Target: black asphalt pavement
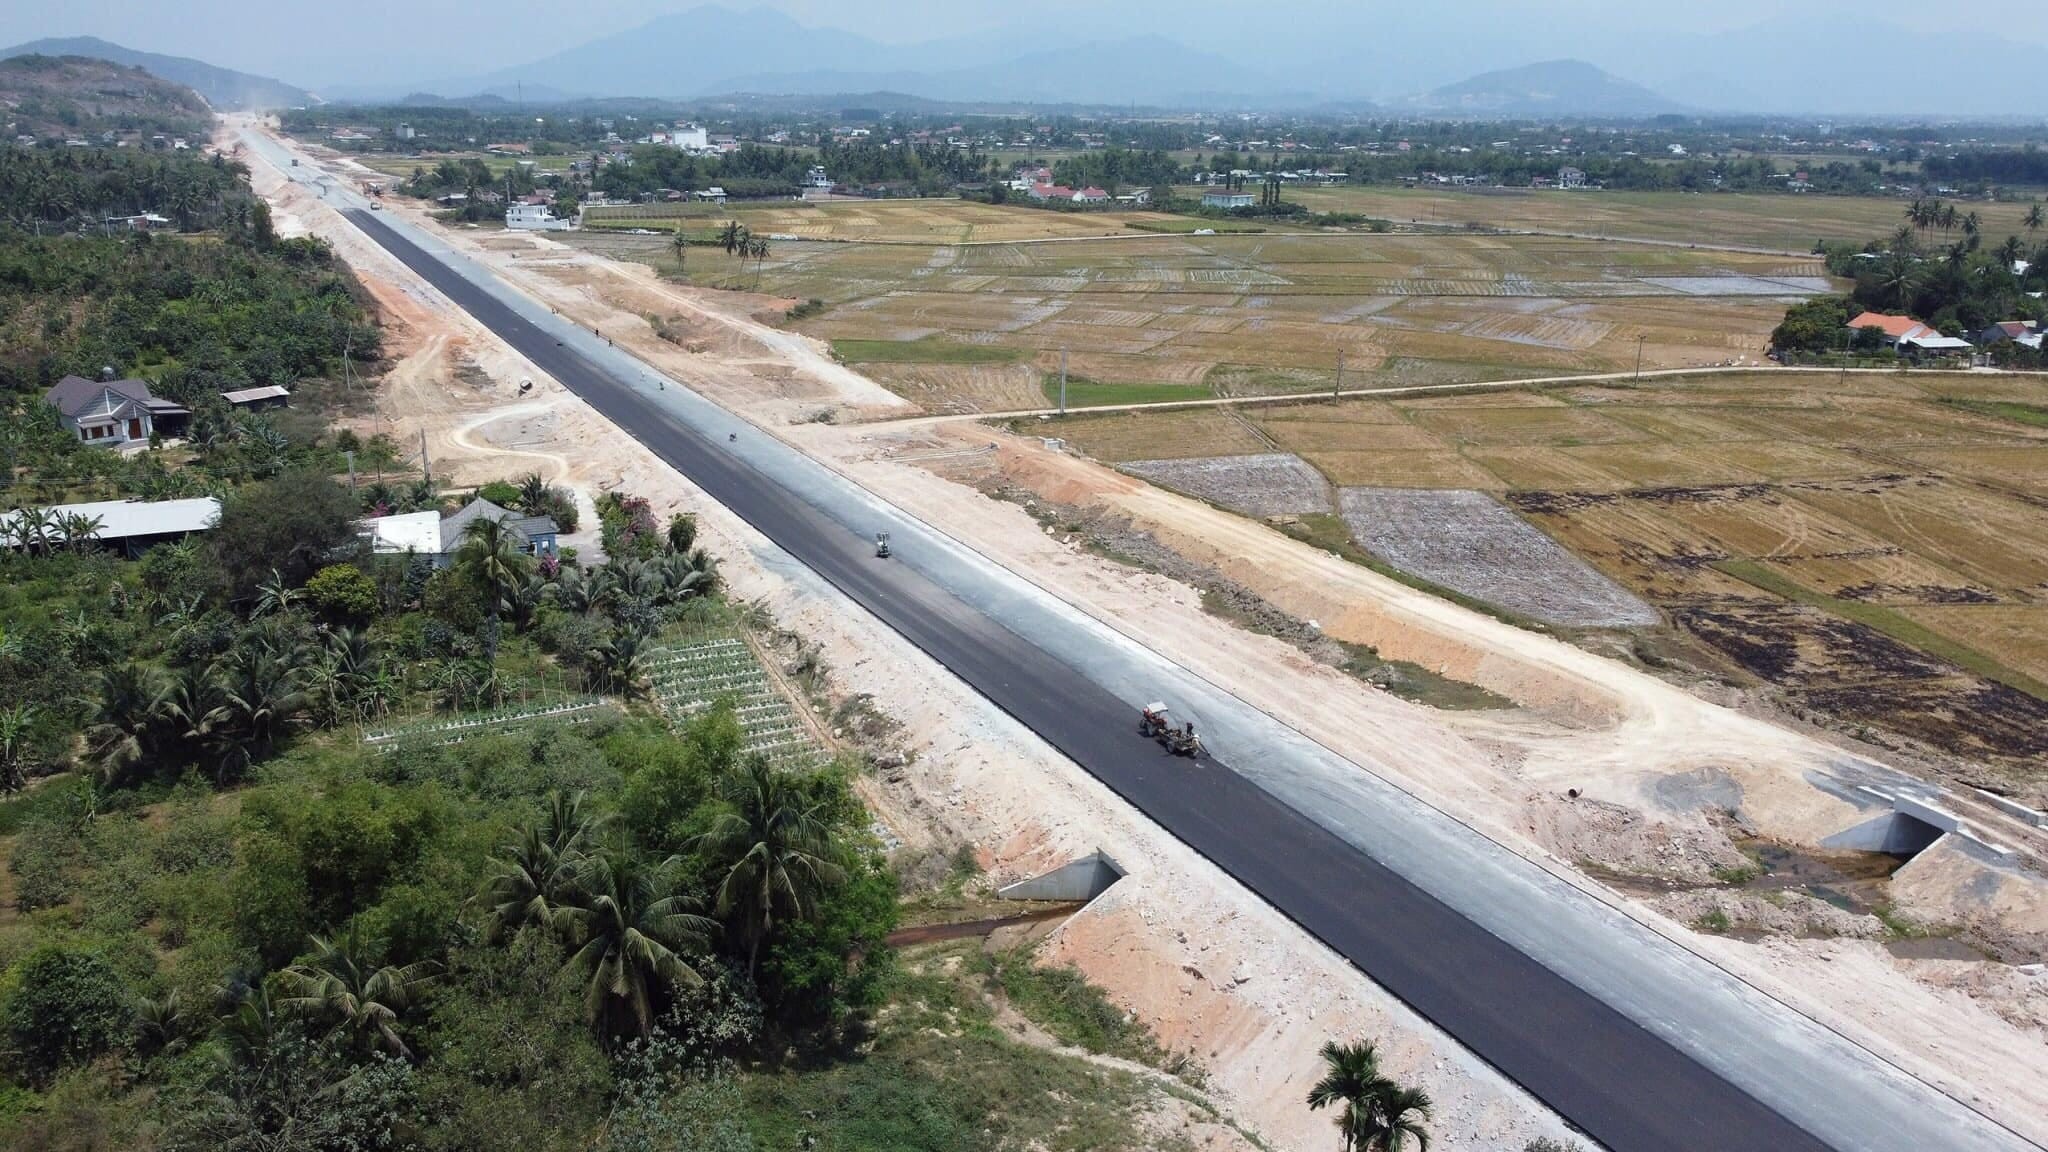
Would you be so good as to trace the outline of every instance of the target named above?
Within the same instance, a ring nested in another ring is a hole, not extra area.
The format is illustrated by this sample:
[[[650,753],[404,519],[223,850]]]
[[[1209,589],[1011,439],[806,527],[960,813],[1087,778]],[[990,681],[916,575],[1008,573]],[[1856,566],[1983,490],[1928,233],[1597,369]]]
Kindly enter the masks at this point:
[[[875,559],[871,544],[681,421],[370,214],[352,209],[350,221],[524,355],[773,541],[1103,782],[1128,802],[1346,958],[1396,996],[1613,1152],[1807,1152],[1828,1146],[1628,1018],[1518,951],[1217,761],[1174,759],[1137,734],[1135,714],[1078,672],[902,564]]]

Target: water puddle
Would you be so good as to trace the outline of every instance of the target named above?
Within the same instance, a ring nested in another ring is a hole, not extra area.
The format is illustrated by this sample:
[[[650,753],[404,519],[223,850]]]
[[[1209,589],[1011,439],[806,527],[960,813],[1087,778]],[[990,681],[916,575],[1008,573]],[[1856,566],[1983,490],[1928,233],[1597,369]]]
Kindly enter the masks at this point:
[[[1735,886],[1739,890],[1760,892],[1799,891],[1855,914],[1872,914],[1887,903],[1888,878],[1907,862],[1906,857],[1874,852],[1815,852],[1770,841],[1752,840],[1736,845],[1755,861],[1759,871]]]
[[[1948,937],[1910,937],[1890,940],[1885,945],[1887,951],[1895,958],[1908,959],[1983,961],[1993,958],[1960,939]]]

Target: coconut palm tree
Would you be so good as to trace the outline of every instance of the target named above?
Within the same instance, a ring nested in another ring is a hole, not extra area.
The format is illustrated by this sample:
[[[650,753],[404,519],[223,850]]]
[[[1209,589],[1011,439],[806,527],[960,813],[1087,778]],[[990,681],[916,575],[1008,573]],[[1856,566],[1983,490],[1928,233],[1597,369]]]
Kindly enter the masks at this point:
[[[2037,201],[2031,205],[2021,222],[2028,232],[2030,238],[2042,228],[2044,223],[2043,206]]]
[[[218,699],[207,718],[217,759],[216,776],[222,782],[269,756],[291,727],[299,721],[307,702],[295,652],[279,652],[257,642],[240,644],[215,664],[212,671]]]
[[[749,232],[745,226],[736,221],[729,221],[718,234],[718,244],[729,256],[741,252],[749,236]]]
[[[1902,253],[1893,253],[1885,262],[1880,271],[1879,285],[1894,308],[1904,310],[1909,307],[1918,289],[1921,276],[1919,266],[1912,258]]]
[[[824,801],[811,795],[797,778],[776,768],[759,754],[747,757],[721,778],[716,789],[724,809],[698,841],[698,850],[722,872],[715,900],[716,914],[736,918],[746,947],[750,974],[757,970],[760,948],[786,920],[809,918],[820,892],[843,881],[844,870],[826,818]]]
[[[677,262],[679,272],[686,272],[686,256],[689,240],[683,225],[679,223],[675,228],[670,239],[671,250]]]
[[[493,938],[503,938],[525,926],[552,927],[574,890],[584,851],[593,840],[601,821],[583,811],[581,793],[569,797],[557,792],[549,797],[547,811],[541,820],[523,830],[517,840],[501,847],[496,871],[484,889],[483,898],[490,906],[489,930]]]
[[[1369,1040],[1347,1045],[1331,1041],[1324,1044],[1319,1053],[1324,1065],[1324,1074],[1309,1091],[1306,1102],[1312,1111],[1334,1106],[1342,1109],[1335,1122],[1340,1132],[1342,1152],[1354,1152],[1359,1149],[1359,1137],[1366,1129],[1365,1121],[1374,1100],[1393,1085],[1379,1071],[1375,1046]]]
[[[1427,1152],[1429,1141],[1426,1125],[1431,1116],[1432,1102],[1425,1091],[1402,1087],[1387,1080],[1371,1097],[1366,1109],[1359,1117],[1361,1126],[1354,1145],[1361,1152],[1407,1152],[1411,1147],[1417,1152]]]
[[[185,1006],[178,988],[173,988],[160,997],[142,997],[136,1007],[136,1040],[138,1049],[145,1055],[159,1053],[174,1054],[183,1048],[196,1029],[197,1022]]]
[[[2024,252],[2024,244],[2017,235],[2011,235],[1997,248],[1996,253],[2004,267],[2009,269],[2020,260]]]
[[[119,783],[129,770],[153,757],[161,724],[158,703],[163,689],[147,666],[124,664],[101,670],[98,692],[92,701],[93,715],[84,733],[89,758],[98,766],[107,784]]]
[[[531,565],[531,558],[521,551],[515,539],[502,523],[487,517],[479,517],[465,528],[465,539],[455,558],[455,566],[486,594],[490,617],[495,621],[502,611],[515,607],[518,591],[525,581]]]
[[[585,1014],[607,1039],[623,1035],[647,1036],[670,988],[676,984],[698,985],[702,980],[685,956],[702,951],[718,927],[713,921],[687,912],[679,860],[673,857],[653,866],[629,852],[609,851],[585,857],[574,891],[574,903],[561,911],[560,920],[574,950],[567,963],[585,976]]]
[[[432,978],[438,966],[429,960],[405,966],[371,967],[357,928],[352,926],[332,941],[312,936],[313,958],[280,972],[277,983],[284,996],[276,1005],[280,1010],[326,1024],[359,1050],[377,1048],[398,1057],[411,1056],[398,1031],[397,1022],[418,988]]]
[[[548,511],[550,492],[546,479],[536,472],[527,474],[518,483],[518,510],[529,516],[545,515]]]

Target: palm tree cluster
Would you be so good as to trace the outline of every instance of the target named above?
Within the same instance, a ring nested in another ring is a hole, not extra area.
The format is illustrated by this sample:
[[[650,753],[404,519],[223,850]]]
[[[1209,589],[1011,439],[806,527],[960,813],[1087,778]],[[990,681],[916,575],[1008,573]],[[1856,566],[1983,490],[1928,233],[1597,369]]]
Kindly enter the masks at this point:
[[[356,722],[386,713],[401,691],[397,678],[367,634],[347,627],[316,631],[295,609],[297,593],[273,580],[261,593],[259,614],[226,651],[208,662],[163,670],[130,662],[103,669],[85,738],[88,753],[107,783],[118,786],[140,771],[174,771],[188,765],[204,765],[218,782],[228,782],[271,754],[296,728]],[[157,620],[170,628],[198,627],[196,605],[168,608]]]
[[[634,697],[645,689],[645,652],[666,619],[695,599],[713,594],[718,587],[717,563],[704,549],[694,546],[694,521],[678,516],[664,535],[644,533],[637,538],[646,546],[626,548],[595,569],[563,566],[544,590],[544,602],[560,612],[607,626],[580,647],[562,654],[583,668],[593,691]]]
[[[111,149],[26,149],[7,145],[0,168],[0,216],[24,230],[64,229],[109,218],[155,212],[169,217],[182,229],[249,225],[257,205],[244,182],[246,168],[219,155],[208,159],[178,154],[163,155]]]
[[[843,854],[816,799],[800,781],[754,756],[726,767],[715,784],[721,803],[709,829],[695,840],[693,855],[653,858],[587,808],[583,797],[552,794],[539,820],[525,827],[495,855],[496,870],[480,894],[489,938],[502,941],[522,931],[544,931],[559,940],[568,956],[564,965],[582,981],[586,1018],[606,1040],[647,1035],[678,988],[701,985],[700,967],[719,939],[744,944],[750,975],[757,966],[761,948],[786,926],[815,916],[821,896],[844,879]],[[694,893],[708,885],[713,916],[702,915]]]
[[[1427,1125],[1433,1104],[1425,1091],[1405,1087],[1381,1073],[1377,1051],[1371,1042],[1348,1043],[1326,1042],[1320,1051],[1325,1073],[1309,1091],[1306,1102],[1313,1111],[1335,1106],[1342,1152],[1420,1152],[1428,1149]]]
[[[719,247],[729,255],[738,257],[742,262],[750,258],[755,261],[755,275],[757,284],[762,263],[771,251],[767,238],[754,236],[746,226],[736,221],[728,221],[720,231],[717,241]]]
[[[77,513],[63,513],[51,508],[26,507],[9,514],[4,524],[0,524],[0,544],[22,548],[31,555],[45,556],[60,549],[73,552],[82,551],[96,539],[104,524],[102,517]]]

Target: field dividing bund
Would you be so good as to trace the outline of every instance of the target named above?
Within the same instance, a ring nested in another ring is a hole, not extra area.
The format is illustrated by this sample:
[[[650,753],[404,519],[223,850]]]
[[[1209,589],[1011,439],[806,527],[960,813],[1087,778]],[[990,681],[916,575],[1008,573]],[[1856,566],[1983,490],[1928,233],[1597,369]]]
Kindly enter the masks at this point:
[[[1056,429],[1076,450],[1221,506],[1267,516],[1309,507],[1325,484],[1336,488],[1353,542],[1391,566],[1527,618],[1565,626],[1676,629],[1732,676],[1773,686],[1792,704],[1868,730],[1893,732],[1986,766],[1972,771],[2040,799],[2048,785],[2048,492],[2048,428],[2027,418],[2035,405],[2048,406],[2048,378],[1923,374],[1868,377],[1756,372],[1529,390],[1066,418]],[[1600,577],[1576,595],[1537,553],[1552,541]],[[1281,492],[1297,460],[1318,474]],[[1631,618],[1629,602],[1655,609]]]

